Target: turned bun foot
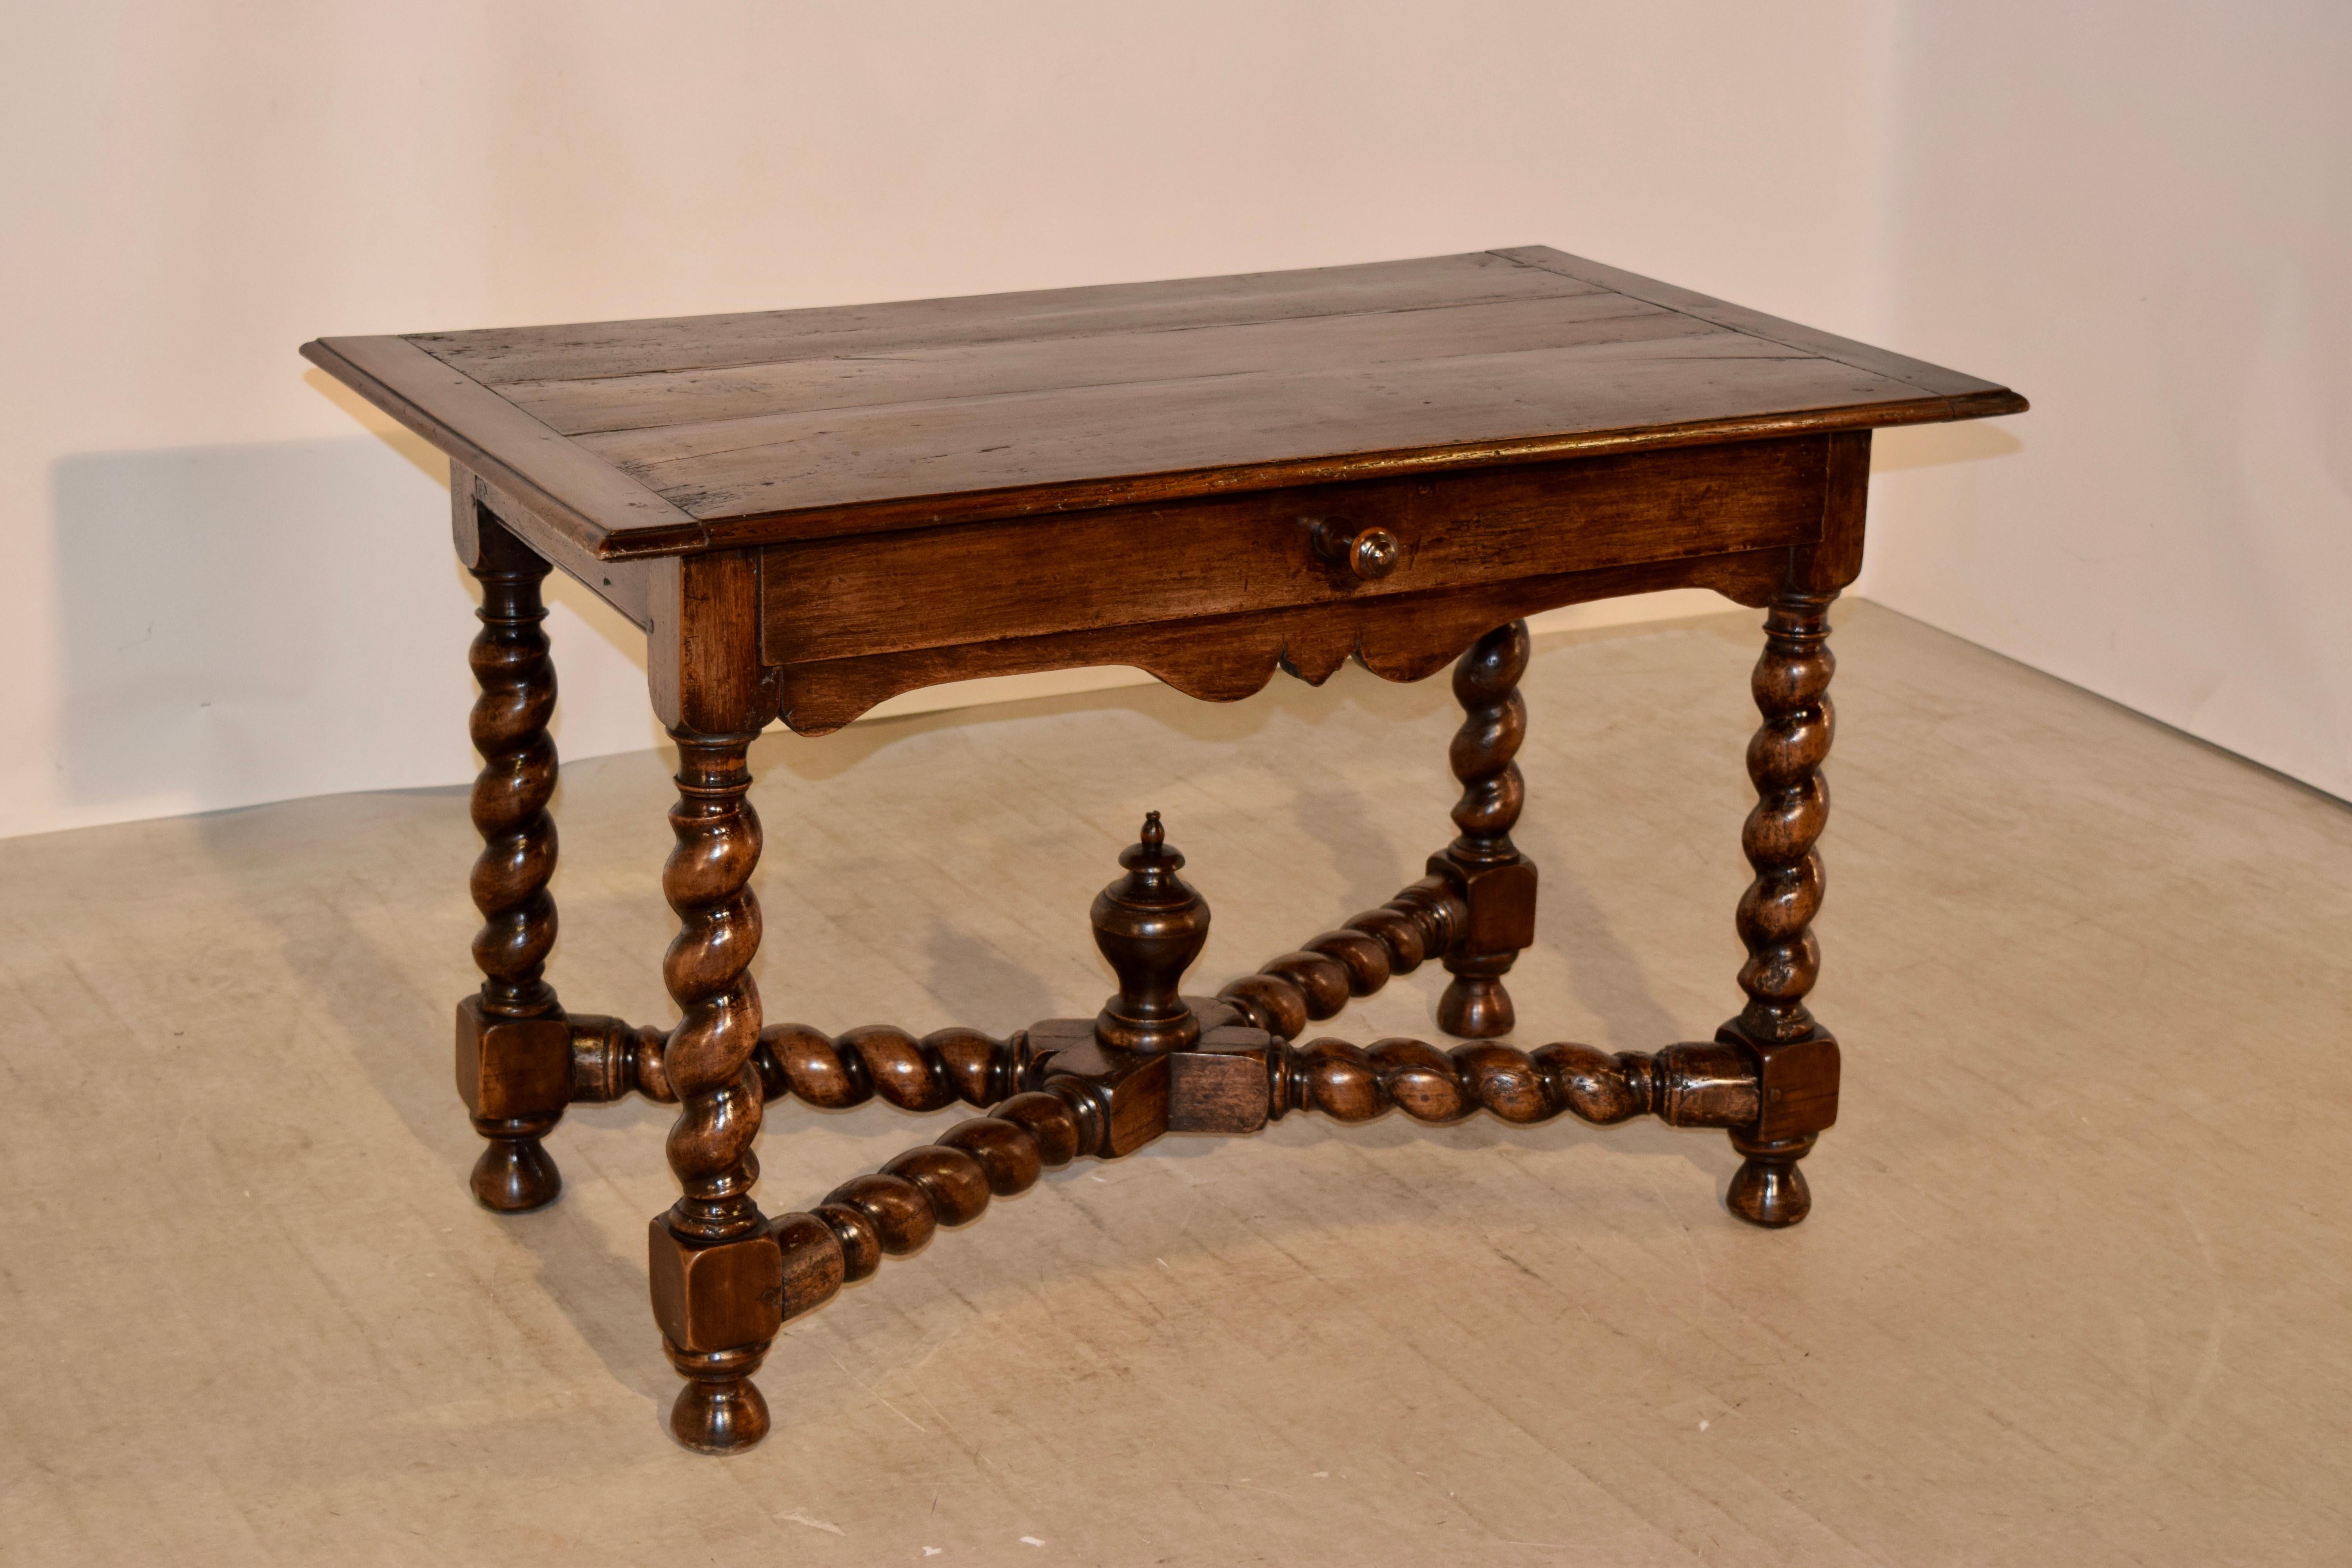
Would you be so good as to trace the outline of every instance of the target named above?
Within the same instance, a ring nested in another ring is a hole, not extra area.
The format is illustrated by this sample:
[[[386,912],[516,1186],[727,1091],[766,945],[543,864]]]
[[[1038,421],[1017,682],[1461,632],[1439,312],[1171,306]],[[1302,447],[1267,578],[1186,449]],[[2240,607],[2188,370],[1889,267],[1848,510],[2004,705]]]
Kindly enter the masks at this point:
[[[1436,1022],[1446,1034],[1464,1039],[1490,1039],[1510,1035],[1516,1025],[1515,1008],[1500,979],[1459,975],[1451,982],[1439,1001]]]
[[[488,1142],[472,1171],[470,1184],[474,1195],[486,1207],[499,1213],[529,1212],[554,1202],[562,1188],[560,1172],[535,1132],[509,1136],[486,1132]]]
[[[1731,1212],[1752,1224],[1769,1228],[1788,1227],[1802,1220],[1811,1210],[1810,1186],[1797,1163],[1816,1142],[1811,1136],[1776,1143],[1757,1143],[1734,1136],[1732,1142],[1747,1157],[1729,1185],[1726,1202]]]
[[[768,1348],[765,1344],[711,1352],[686,1352],[666,1340],[664,1347],[675,1369],[688,1381],[672,1405],[668,1424],[674,1439],[688,1449],[705,1454],[725,1454],[751,1448],[767,1436],[772,1426],[768,1405],[750,1376],[760,1366]]]

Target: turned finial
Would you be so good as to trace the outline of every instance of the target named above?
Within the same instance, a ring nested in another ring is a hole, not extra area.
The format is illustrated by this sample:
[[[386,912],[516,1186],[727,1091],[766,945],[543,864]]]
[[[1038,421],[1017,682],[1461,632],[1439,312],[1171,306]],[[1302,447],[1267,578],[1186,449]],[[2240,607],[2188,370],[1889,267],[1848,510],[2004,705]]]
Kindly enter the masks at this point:
[[[1127,874],[1097,895],[1090,910],[1096,942],[1120,979],[1120,992],[1108,999],[1096,1022],[1096,1039],[1104,1046],[1132,1050],[1164,1051],[1189,1048],[1199,1040],[1200,1022],[1179,993],[1181,979],[1205,942],[1210,915],[1205,900],[1175,873],[1185,863],[1181,853],[1167,847],[1159,812],[1148,813],[1138,843],[1119,855]]]

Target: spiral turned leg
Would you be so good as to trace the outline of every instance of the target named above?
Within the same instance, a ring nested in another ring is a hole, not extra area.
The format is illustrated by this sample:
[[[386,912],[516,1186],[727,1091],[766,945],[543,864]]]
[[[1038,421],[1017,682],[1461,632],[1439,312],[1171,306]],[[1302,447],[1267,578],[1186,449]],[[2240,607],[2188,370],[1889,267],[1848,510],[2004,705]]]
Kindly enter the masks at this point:
[[[541,1140],[562,1115],[567,1094],[569,1045],[562,1011],[542,972],[557,933],[556,910],[547,887],[558,855],[555,826],[547,808],[557,781],[557,756],[547,726],[557,695],[540,588],[550,566],[487,516],[482,518],[480,562],[470,568],[482,585],[481,628],[470,647],[470,664],[480,690],[469,721],[472,742],[485,761],[472,790],[470,816],[485,845],[471,872],[471,895],[485,921],[473,942],[473,955],[484,977],[478,994],[460,1003],[457,1026],[458,1085],[487,1146],[471,1173],[471,1189],[485,1206],[506,1213],[532,1210],[554,1200],[562,1181]]]
[[[1524,803],[1524,784],[1514,758],[1526,734],[1526,708],[1517,687],[1528,666],[1531,647],[1524,620],[1487,633],[1457,662],[1453,689],[1466,716],[1450,748],[1450,766],[1465,789],[1451,815],[1459,831],[1452,846],[1429,860],[1428,870],[1449,879],[1466,905],[1466,920],[1444,966],[1454,976],[1439,1004],[1438,1023],[1448,1034],[1468,1038],[1493,1038],[1511,1032],[1516,1015],[1501,978],[1532,940],[1537,872],[1509,838]]]
[[[1820,949],[1809,927],[1821,907],[1825,876],[1815,845],[1826,823],[1830,797],[1820,771],[1832,745],[1834,714],[1827,694],[1835,662],[1826,644],[1831,595],[1789,591],[1778,595],[1768,613],[1766,647],[1752,676],[1752,692],[1764,721],[1748,749],[1748,767],[1759,798],[1743,827],[1743,847],[1757,877],[1739,902],[1736,923],[1748,954],[1738,976],[1748,1004],[1717,1038],[1744,1047],[1759,1064],[1763,1093],[1759,1120],[1732,1137],[1744,1160],[1727,1198],[1734,1214],[1762,1226],[1786,1226],[1805,1217],[1811,1196],[1798,1163],[1834,1119],[1839,1071],[1837,1043],[1818,1025],[1803,1001],[1819,974]]]
[[[663,1053],[663,1070],[681,1109],[667,1148],[682,1195],[653,1226],[654,1277],[670,1272],[715,1278],[732,1269],[757,1267],[765,1222],[751,1194],[758,1172],[752,1146],[761,1117],[762,1086],[753,1061],[761,1026],[760,998],[749,971],[761,937],[761,913],[748,884],[761,850],[761,825],[748,802],[750,735],[711,736],[674,731],[680,751],[679,799],[670,815],[677,842],[664,870],[664,890],[682,926],[665,956],[664,981],[683,1015]],[[735,1450],[760,1441],[770,1425],[764,1402],[751,1380],[780,1323],[779,1302],[756,1290],[718,1315],[664,1324],[666,1346],[674,1366],[688,1382],[671,1412],[671,1432],[686,1447],[710,1453]]]

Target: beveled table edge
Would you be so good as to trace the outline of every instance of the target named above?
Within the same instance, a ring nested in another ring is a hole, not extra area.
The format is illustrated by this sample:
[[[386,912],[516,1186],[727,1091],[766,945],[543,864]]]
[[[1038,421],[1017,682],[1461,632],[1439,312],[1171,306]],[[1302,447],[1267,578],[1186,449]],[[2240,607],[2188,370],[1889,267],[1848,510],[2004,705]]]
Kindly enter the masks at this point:
[[[706,521],[697,518],[487,386],[398,335],[323,338],[302,346],[303,356],[413,432],[511,495],[600,562],[622,562],[1054,513],[1641,450],[1989,417],[2026,412],[2028,400],[2006,387],[1546,247],[1486,251],[1522,267],[1549,271],[1920,389],[1918,397],[1667,424],[1523,436],[1442,446],[1353,452],[840,503]],[[477,436],[503,437],[504,455],[492,452]]]

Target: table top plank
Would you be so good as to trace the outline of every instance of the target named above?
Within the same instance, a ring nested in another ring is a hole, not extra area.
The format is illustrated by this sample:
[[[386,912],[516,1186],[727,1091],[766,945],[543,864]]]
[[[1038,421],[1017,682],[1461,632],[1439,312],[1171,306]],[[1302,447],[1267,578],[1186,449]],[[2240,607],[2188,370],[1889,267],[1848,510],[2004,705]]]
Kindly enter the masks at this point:
[[[1601,287],[1613,292],[1781,344],[1873,371],[1944,396],[2017,395],[1999,384],[1608,266],[1541,246],[1496,252],[1526,265]]]
[[[891,350],[595,377],[503,383],[494,390],[558,430],[575,436],[912,402],[1065,391],[1076,401],[1104,386],[1269,373],[1392,366],[1462,355],[1586,344],[1622,343],[1657,336],[1713,336],[1789,352],[1716,324],[1600,289],[1579,296],[1492,301],[1381,313],[1339,332],[1328,316],[968,343],[915,343]]]
[[[1904,408],[1917,400],[1916,389],[1838,363],[1795,355],[1730,336],[1694,343],[1689,357],[1571,349],[1422,361],[1402,375],[1341,369],[1087,387],[1082,397],[1056,391],[821,411],[580,437],[579,443],[703,521],[935,495],[947,470],[956,489],[1002,491],[1060,484],[1072,476],[1265,470],[1328,441],[1334,426],[1344,426],[1362,449],[1351,478],[1410,469],[1415,463],[1378,464],[1375,454],[1459,449],[1486,439],[1738,417],[1764,400],[1792,407]],[[1164,499],[1167,487],[1135,486],[1131,499]]]
[[[1540,247],[1390,263],[889,304],[324,342],[304,351],[337,376],[517,496],[551,499],[566,531],[601,557],[625,558],[1661,446],[1973,417],[2021,411],[2024,401],[2000,386]]]
[[[1616,291],[1488,251],[1465,255],[1276,272],[782,310],[412,335],[421,348],[488,385],[779,363],[946,346],[1053,340],[1118,331],[1173,330],[1296,319],[1361,317],[1381,312],[1516,299],[1562,299]]]

